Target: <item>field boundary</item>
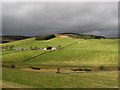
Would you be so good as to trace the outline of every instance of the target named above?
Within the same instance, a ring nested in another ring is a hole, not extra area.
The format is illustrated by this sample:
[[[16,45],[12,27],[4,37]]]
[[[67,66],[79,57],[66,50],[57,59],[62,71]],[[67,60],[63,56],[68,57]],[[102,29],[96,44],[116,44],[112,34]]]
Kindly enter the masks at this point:
[[[113,71],[119,71],[115,69],[111,69],[113,70],[97,70],[87,71],[81,72],[77,71],[76,73],[76,71],[72,72],[60,72],[59,74],[68,74],[81,73],[89,73],[96,72],[100,72]],[[50,71],[46,72],[42,72],[32,71],[23,70],[20,68],[14,68],[15,69],[14,70],[22,71],[35,73],[48,74],[57,74],[59,73],[53,72],[48,72]],[[7,67],[4,66],[3,68],[7,68],[12,69],[14,69],[12,68],[10,67],[5,66]],[[107,67],[106,66],[106,68],[107,68]]]
[[[45,67],[49,66],[47,67],[63,67],[68,68],[66,67],[77,68],[85,68],[98,69],[100,67],[92,67],[80,66],[75,66],[63,65],[49,65],[37,64],[22,64],[25,65],[32,65],[30,66],[35,65],[40,65],[35,67],[37,67],[41,66]],[[110,69],[120,69],[120,67],[114,66],[112,67],[105,67],[103,68]],[[2,65],[2,67],[10,67],[12,66]]]

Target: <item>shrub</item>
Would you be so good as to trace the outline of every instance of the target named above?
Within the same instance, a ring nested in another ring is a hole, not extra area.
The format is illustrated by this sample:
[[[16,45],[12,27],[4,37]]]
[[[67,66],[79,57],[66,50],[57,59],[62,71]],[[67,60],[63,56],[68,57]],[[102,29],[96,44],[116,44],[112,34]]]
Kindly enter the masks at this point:
[[[70,70],[77,71],[83,71],[83,69],[72,69]]]
[[[53,47],[49,46],[48,45],[47,50],[51,50],[52,48]]]
[[[14,45],[11,45],[7,46],[2,46],[2,50],[10,51],[14,50]]]
[[[10,66],[13,68],[15,68],[15,65]]]
[[[91,69],[83,69],[86,71],[91,71]]]
[[[72,69],[70,70],[77,71],[91,71],[91,69],[89,68],[83,69],[85,68],[80,68],[82,69]]]
[[[30,67],[30,68],[38,70],[40,70],[40,68],[36,67]]]
[[[60,66],[59,68],[58,66],[57,71],[56,73],[60,73]]]
[[[38,46],[37,48],[35,45],[34,50],[38,50]]]
[[[10,45],[9,48],[10,51],[15,49],[13,49],[14,47],[14,45]]]
[[[77,69],[76,69],[72,69],[70,70],[77,71]]]
[[[104,66],[100,66],[99,68],[100,70],[104,70],[105,69]]]
[[[120,67],[118,67],[119,72],[120,71]]]
[[[58,45],[59,49],[61,46],[62,45]]]
[[[30,47],[30,50],[34,50],[33,47]]]

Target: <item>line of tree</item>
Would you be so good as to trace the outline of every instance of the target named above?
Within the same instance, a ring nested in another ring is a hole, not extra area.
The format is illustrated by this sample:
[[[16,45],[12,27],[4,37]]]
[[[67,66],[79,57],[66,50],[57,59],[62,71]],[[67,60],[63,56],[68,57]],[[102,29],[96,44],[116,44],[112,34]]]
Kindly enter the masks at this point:
[[[35,46],[36,47],[30,47],[30,50],[39,50],[39,47]]]
[[[2,50],[9,51],[15,50],[14,49],[14,45],[8,45],[10,46],[6,45],[8,46],[2,46]]]
[[[55,36],[54,34],[50,35],[43,35],[36,37],[35,41],[36,40],[48,40],[56,37]]]
[[[103,36],[92,35],[86,34],[73,34],[71,35],[67,35],[72,38],[87,39],[95,39],[106,38]]]

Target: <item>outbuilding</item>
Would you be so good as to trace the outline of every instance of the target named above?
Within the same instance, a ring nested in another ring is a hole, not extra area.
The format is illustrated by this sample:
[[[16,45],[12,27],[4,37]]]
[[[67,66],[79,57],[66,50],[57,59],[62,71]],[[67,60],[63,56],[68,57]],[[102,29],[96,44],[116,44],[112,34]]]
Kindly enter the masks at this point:
[[[17,48],[14,50],[23,50],[23,48]]]
[[[39,50],[44,50],[44,48],[39,48]]]
[[[47,50],[47,48],[42,49],[45,50]]]
[[[57,50],[57,47],[52,47],[51,51],[52,50]]]

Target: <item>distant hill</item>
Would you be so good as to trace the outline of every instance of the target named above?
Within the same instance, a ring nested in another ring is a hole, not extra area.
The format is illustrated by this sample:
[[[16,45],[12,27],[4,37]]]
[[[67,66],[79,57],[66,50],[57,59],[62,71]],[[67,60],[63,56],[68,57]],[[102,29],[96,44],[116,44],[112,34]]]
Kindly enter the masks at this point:
[[[13,41],[20,40],[28,38],[32,38],[31,37],[23,36],[16,36],[10,35],[6,35],[4,36],[0,36],[0,41],[1,39],[0,43],[5,43]]]
[[[107,37],[107,39],[120,39],[120,37]]]
[[[78,33],[74,33],[70,32],[66,32],[64,33],[58,33],[61,34],[80,34]]]
[[[55,37],[71,37],[71,38],[78,38],[78,39],[101,39],[102,38],[102,39],[105,39],[105,37],[104,36],[98,36],[98,35],[90,35],[90,34],[69,33],[71,32],[59,33],[59,34],[55,34]],[[31,37],[30,36],[4,35],[4,36],[0,36],[0,40],[1,40],[0,43],[7,43],[8,42],[16,41],[16,40],[22,40],[22,39],[32,38],[32,36]],[[46,35],[40,35],[40,36],[36,37],[36,40],[37,38],[42,38],[43,39],[43,36],[46,36]],[[47,39],[45,38],[45,40]],[[54,37],[51,37],[54,38]],[[48,35],[47,35],[48,36]],[[113,39],[113,38],[112,38]],[[116,38],[115,39],[116,39]]]
[[[88,34],[84,34],[72,33],[58,33],[60,34],[55,34],[56,37],[69,37],[73,38],[86,39],[105,39],[105,37],[104,36],[92,35]]]

